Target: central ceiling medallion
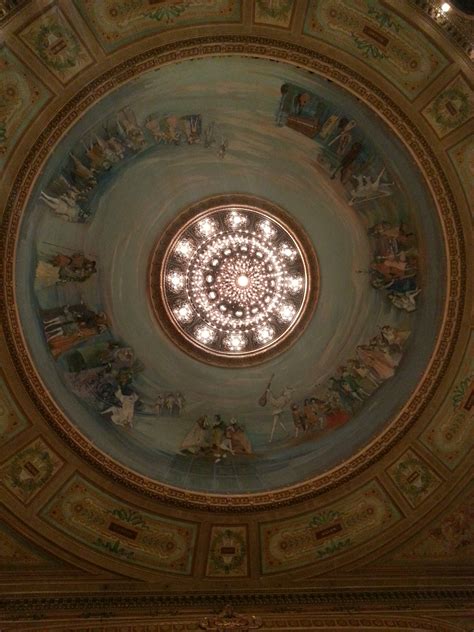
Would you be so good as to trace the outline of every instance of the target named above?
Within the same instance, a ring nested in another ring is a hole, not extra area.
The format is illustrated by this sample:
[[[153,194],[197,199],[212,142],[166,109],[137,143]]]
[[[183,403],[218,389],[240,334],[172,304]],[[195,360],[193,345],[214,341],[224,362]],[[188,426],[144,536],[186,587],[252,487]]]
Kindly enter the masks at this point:
[[[150,283],[152,304],[156,315],[170,337],[189,354],[208,363],[231,366],[254,364],[282,351],[292,343],[308,323],[316,302],[318,279],[316,257],[308,239],[282,209],[265,200],[243,195],[232,195],[208,199],[190,207],[172,223],[158,243],[152,257]]]

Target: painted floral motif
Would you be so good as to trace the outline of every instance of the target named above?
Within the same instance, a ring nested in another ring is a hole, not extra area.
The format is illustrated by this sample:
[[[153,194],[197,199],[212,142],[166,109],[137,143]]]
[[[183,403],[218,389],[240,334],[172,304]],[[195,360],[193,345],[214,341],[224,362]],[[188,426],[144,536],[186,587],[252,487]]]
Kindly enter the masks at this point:
[[[393,13],[389,12],[381,3],[373,0],[364,0],[356,3],[345,0],[328,0],[324,2],[317,0],[310,0],[304,30],[306,34],[320,39],[349,53],[358,55],[376,70],[382,74],[407,96],[412,100],[447,66],[447,61],[422,33]]]
[[[182,1],[175,4],[171,3],[162,7],[155,9],[149,13],[148,12],[148,17],[153,20],[169,22],[183,14],[191,5],[191,1],[190,0],[186,1]]]
[[[214,577],[221,576],[231,576],[233,577],[246,576],[248,572],[247,528],[243,526],[231,526],[227,527],[212,527],[211,534],[211,541],[207,565],[206,575]]]
[[[474,93],[461,75],[454,80],[423,110],[424,115],[440,138],[459,127],[469,120],[472,116],[474,111]]]
[[[122,45],[152,33],[170,28],[174,26],[188,26],[196,24],[212,22],[235,22],[241,20],[241,0],[173,0],[169,2],[159,2],[147,0],[103,0],[99,3],[94,0],[75,0],[76,6],[105,49],[113,50]]]
[[[62,461],[42,439],[37,439],[31,444],[9,459],[1,469],[0,474],[2,482],[12,493],[25,503],[30,501],[46,484],[62,466]]]
[[[473,389],[474,381],[474,372],[460,381],[455,387],[452,396],[452,402],[454,411],[463,410],[467,410],[468,412],[474,407],[474,387]]]
[[[28,427],[28,423],[24,416],[20,413],[14,404],[4,383],[0,378],[0,444],[7,442],[9,440]]]
[[[454,469],[469,453],[474,443],[474,427],[472,423],[472,413],[474,405],[474,365],[472,352],[473,348],[474,338],[471,336],[458,376],[450,395],[442,405],[438,413],[423,434],[421,438],[425,446],[439,458],[449,469]]]
[[[139,511],[100,491],[83,479],[76,476],[52,499],[42,512],[45,520],[78,541],[99,551],[122,560],[130,564],[186,575],[190,575],[197,528],[194,523],[171,520],[155,514]]]
[[[460,180],[465,192],[468,203],[469,204],[474,197],[474,135],[470,134],[452,148],[448,152],[452,162],[459,176]]]
[[[255,0],[255,22],[265,24],[286,27],[290,25],[294,7],[294,0]]]
[[[57,7],[53,7],[51,10],[37,18],[34,22],[21,32],[20,36],[25,43],[60,80],[69,81],[93,61],[87,50]]]
[[[260,530],[262,553],[262,571],[266,573],[295,568],[313,563],[317,560],[327,559],[373,537],[401,518],[399,513],[386,494],[378,485],[373,482],[356,492],[349,500],[342,500],[332,506],[312,514],[307,514],[284,521],[262,524]]]
[[[56,567],[61,564],[55,560],[50,560],[49,556],[33,547],[17,533],[12,532],[6,525],[0,525],[0,567],[3,572],[28,569],[31,571],[32,568],[37,569],[43,568],[48,569]]]
[[[463,498],[460,504],[443,518],[420,539],[399,557],[403,559],[422,559],[426,560],[447,559],[454,559],[470,563],[474,549],[474,495],[472,491],[468,496]]]
[[[33,119],[49,97],[49,93],[14,55],[6,46],[0,48],[0,167],[2,165],[15,145],[16,141],[26,127]]]
[[[437,489],[441,481],[434,471],[417,455],[412,450],[408,450],[388,471],[390,476],[403,495],[408,501],[413,508],[422,503],[431,493]]]

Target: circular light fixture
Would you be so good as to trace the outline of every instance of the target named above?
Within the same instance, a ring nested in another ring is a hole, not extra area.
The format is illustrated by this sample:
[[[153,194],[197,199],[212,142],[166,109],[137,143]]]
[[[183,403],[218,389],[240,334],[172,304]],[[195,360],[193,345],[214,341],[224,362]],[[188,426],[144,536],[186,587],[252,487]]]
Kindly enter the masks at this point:
[[[258,362],[284,349],[297,337],[309,320],[316,303],[318,273],[314,250],[301,229],[279,208],[267,201],[246,196],[220,196],[197,204],[183,213],[166,231],[153,253],[150,269],[150,295],[154,311],[165,330],[176,343],[193,356],[210,363],[222,365],[246,365]]]

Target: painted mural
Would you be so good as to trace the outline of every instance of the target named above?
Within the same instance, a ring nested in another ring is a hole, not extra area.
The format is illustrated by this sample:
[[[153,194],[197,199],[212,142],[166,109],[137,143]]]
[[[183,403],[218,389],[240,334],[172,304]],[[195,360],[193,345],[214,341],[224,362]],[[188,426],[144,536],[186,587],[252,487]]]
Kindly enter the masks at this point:
[[[43,85],[6,46],[2,45],[0,49],[0,167],[6,162],[13,148],[23,132],[50,97],[50,93]]]
[[[401,515],[384,490],[377,483],[373,482],[355,491],[349,503],[343,500],[314,512],[300,515],[284,521],[281,520],[260,524],[260,538],[262,554],[262,574],[285,571],[308,564],[314,564],[333,557],[381,533],[401,519]]]
[[[99,3],[92,0],[74,0],[75,4],[90,27],[96,35],[105,50],[113,50],[125,44],[145,36],[175,27],[213,23],[240,22],[241,16],[241,0],[174,0],[170,2],[162,2],[154,0],[105,0]]]
[[[2,483],[10,492],[24,503],[28,503],[49,482],[62,466],[63,462],[55,453],[52,448],[39,438],[18,452],[5,463],[0,469],[0,479]]]
[[[371,62],[371,67],[379,72],[409,99],[413,99],[437,77],[447,65],[448,61],[427,37],[400,16],[392,11],[382,2],[371,0],[358,0],[354,2],[346,0],[311,0],[308,5],[304,33],[310,36],[321,40],[360,58]]]
[[[2,377],[0,377],[0,444],[5,443],[13,438],[27,428],[28,428],[29,424],[26,418],[18,409],[7,389]]]
[[[256,24],[265,24],[273,26],[277,26],[287,28],[290,26],[295,4],[294,0],[256,0],[254,4],[254,19]]]
[[[62,82],[66,82],[72,79],[82,70],[94,61],[69,22],[57,6],[53,7],[38,17],[20,33],[21,39],[39,58],[44,65]]]
[[[467,458],[474,442],[474,428],[472,423],[474,403],[474,335],[472,331],[466,349],[465,356],[462,362],[457,378],[445,400],[442,404],[431,422],[421,436],[422,443],[446,466],[453,471],[463,460]]]
[[[437,225],[424,210],[430,202],[396,141],[386,151],[387,132],[361,105],[325,81],[263,61],[214,59],[181,64],[179,76],[165,69],[146,75],[99,104],[72,129],[43,171],[23,224],[23,241],[31,250],[19,252],[17,291],[29,348],[65,413],[102,450],[139,472],[173,485],[222,493],[254,492],[293,483],[322,471],[356,450],[380,430],[411,390],[436,332],[436,319],[429,318],[442,295],[429,275],[419,273],[428,258],[435,269],[443,258],[439,240],[427,252],[422,233],[435,234]],[[199,364],[170,343],[151,314],[147,297],[147,265],[155,243],[171,219],[191,202],[224,192],[243,192],[275,200],[297,219],[312,240],[321,266],[321,294],[312,324],[294,347],[261,366],[244,369],[227,369]],[[417,208],[413,203],[412,188],[419,190]]]
[[[427,560],[456,560],[457,564],[470,563],[474,546],[474,530],[473,526],[474,506],[474,495],[471,487],[442,518],[437,520],[423,534],[421,538],[417,537],[413,543],[396,555],[395,559],[410,560],[422,559]]]
[[[198,530],[196,523],[174,520],[137,510],[136,508],[102,492],[83,478],[75,475],[42,511],[43,518],[50,524],[84,544],[91,546],[101,553],[117,560],[155,570],[157,569],[182,575],[191,575],[194,553]]]

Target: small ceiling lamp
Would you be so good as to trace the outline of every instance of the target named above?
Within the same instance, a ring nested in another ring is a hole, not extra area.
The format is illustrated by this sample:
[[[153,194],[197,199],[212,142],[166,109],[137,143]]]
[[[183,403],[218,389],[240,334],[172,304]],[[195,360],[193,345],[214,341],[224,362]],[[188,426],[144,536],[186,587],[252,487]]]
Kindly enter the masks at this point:
[[[441,11],[444,13],[446,13],[450,11],[451,9],[451,5],[447,2],[443,2],[441,5]]]

